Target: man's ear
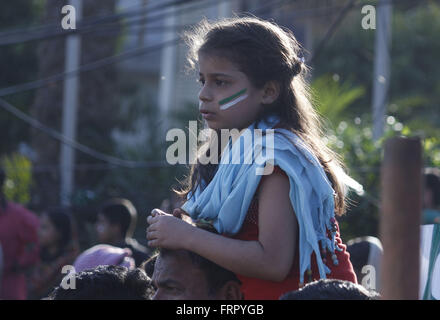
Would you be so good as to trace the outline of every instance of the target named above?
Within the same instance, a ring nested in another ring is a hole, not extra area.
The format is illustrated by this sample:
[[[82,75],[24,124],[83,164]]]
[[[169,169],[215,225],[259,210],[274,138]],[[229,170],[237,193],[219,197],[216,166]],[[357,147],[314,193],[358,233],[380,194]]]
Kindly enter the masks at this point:
[[[230,280],[224,284],[220,290],[218,298],[218,300],[243,300],[243,295],[241,291],[241,285],[236,281]]]
[[[280,92],[280,85],[278,81],[269,81],[264,85],[262,95],[262,104],[271,104],[276,101],[276,100],[279,96]]]

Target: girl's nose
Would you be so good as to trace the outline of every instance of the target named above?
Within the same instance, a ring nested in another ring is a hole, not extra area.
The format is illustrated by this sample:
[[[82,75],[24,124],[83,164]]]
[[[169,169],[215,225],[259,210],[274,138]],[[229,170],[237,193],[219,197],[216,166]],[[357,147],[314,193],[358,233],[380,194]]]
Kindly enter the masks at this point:
[[[206,85],[202,87],[199,92],[199,101],[202,102],[209,102],[213,100],[212,94],[207,86]]]

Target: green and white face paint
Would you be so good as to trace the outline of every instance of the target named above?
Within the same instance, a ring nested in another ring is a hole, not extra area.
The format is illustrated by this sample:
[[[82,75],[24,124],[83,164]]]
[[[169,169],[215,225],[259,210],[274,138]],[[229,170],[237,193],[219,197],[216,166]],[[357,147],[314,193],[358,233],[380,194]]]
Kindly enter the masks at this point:
[[[246,93],[247,89],[246,88],[226,98],[219,101],[220,108],[221,110],[225,110],[233,106],[243,100],[247,98],[248,96]]]

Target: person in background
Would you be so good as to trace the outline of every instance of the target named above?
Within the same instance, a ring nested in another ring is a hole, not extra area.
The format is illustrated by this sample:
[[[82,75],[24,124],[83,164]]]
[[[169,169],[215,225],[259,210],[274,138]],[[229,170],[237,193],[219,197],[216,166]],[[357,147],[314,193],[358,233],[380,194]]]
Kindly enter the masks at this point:
[[[150,257],[150,250],[145,247],[132,238],[137,219],[137,212],[130,200],[115,198],[106,202],[102,207],[98,214],[97,220],[96,229],[100,243],[107,244],[122,248],[130,248],[137,267]]]
[[[296,291],[292,291],[285,294],[280,297],[280,300],[380,300],[380,294],[374,291],[366,289],[362,286],[349,281],[338,280],[334,279],[321,279],[308,284],[307,284],[302,288]]]
[[[39,255],[38,246],[38,228],[39,224],[38,217],[32,212],[20,205],[6,200],[3,190],[3,186],[6,179],[5,173],[0,167],[0,243],[3,253],[3,272],[0,280],[1,284],[0,291],[0,300],[5,299],[11,300],[20,299],[26,299],[27,294],[26,279],[26,272],[38,262]]]
[[[380,286],[381,262],[383,255],[383,248],[380,240],[375,237],[368,236],[366,237],[360,237],[352,239],[347,242],[347,251],[349,252],[351,261],[358,280],[360,284],[364,285],[367,289],[371,289],[380,292]]]
[[[72,265],[74,260],[78,254],[78,248],[73,239],[73,228],[71,219],[68,213],[63,209],[51,209],[42,214],[40,220],[40,226],[38,234],[40,243],[40,263],[34,269],[29,280],[29,299],[40,299],[46,296],[60,282],[63,277],[62,268],[67,265]]]
[[[440,170],[436,168],[426,168],[424,174],[424,182],[423,205],[422,220],[422,224],[440,224]]]
[[[432,168],[425,169],[424,179],[425,185],[423,201],[423,219],[420,231],[421,235],[420,250],[420,277],[419,298],[425,300],[440,300],[440,170]]]
[[[124,267],[111,265],[99,266],[94,269],[89,269],[75,274],[75,289],[65,288],[61,285],[55,288],[48,296],[46,300],[150,300],[154,291],[151,285],[151,281],[147,276],[143,270],[139,269],[130,270]]]
[[[87,269],[92,269],[99,266],[104,265],[116,265],[125,267],[132,271],[135,267],[135,262],[132,256],[131,250],[127,248],[121,248],[103,244],[92,247],[80,254],[77,258],[74,263],[75,272],[79,272],[83,271]]]

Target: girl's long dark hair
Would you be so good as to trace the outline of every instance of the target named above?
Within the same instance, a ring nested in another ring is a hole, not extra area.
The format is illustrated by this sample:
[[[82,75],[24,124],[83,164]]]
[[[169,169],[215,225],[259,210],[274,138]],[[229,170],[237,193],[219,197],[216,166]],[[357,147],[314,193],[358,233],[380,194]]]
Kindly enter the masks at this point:
[[[285,30],[273,23],[252,17],[226,19],[214,22],[202,21],[192,30],[185,34],[185,39],[190,49],[188,57],[189,64],[192,69],[196,67],[199,53],[227,58],[245,74],[256,88],[261,88],[269,81],[277,81],[280,85],[280,94],[278,98],[272,105],[261,108],[265,111],[259,116],[259,120],[271,113],[278,115],[282,121],[281,126],[297,134],[321,163],[330,181],[335,192],[335,211],[339,216],[345,212],[344,188],[335,173],[335,168],[342,166],[337,155],[322,142],[322,126],[320,118],[312,104],[308,85],[305,79],[307,68],[300,57],[301,47],[290,30]],[[188,176],[182,185],[180,190],[173,190],[185,200],[189,193],[194,191],[201,182],[209,183],[215,174],[218,165],[211,164],[203,165],[198,161],[191,168]]]

